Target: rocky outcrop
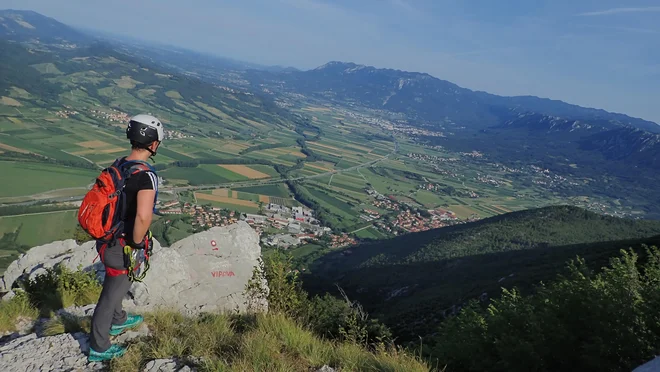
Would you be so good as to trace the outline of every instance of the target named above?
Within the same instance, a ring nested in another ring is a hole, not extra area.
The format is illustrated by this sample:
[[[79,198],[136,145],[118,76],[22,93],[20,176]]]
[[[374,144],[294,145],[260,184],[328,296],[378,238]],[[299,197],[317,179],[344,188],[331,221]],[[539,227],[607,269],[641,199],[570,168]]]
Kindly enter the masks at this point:
[[[156,359],[148,362],[142,372],[190,372],[194,370],[189,367],[184,365],[182,366],[176,360],[172,359]]]
[[[104,368],[102,363],[89,363],[86,358],[89,350],[89,336],[81,332],[72,334],[66,333],[54,336],[40,337],[38,332],[13,338],[4,343],[0,343],[0,371],[87,371],[100,370]],[[133,331],[128,331],[117,337],[112,341],[123,345],[136,338],[150,335],[148,326],[144,325]],[[149,371],[191,371],[187,366],[186,369],[152,369]],[[70,316],[77,313],[66,309],[59,312],[60,316]]]
[[[168,247],[163,247],[156,241],[149,271],[143,282],[134,284],[124,301],[125,309],[139,312],[153,310],[159,307],[179,310],[190,315],[202,311],[245,310],[248,300],[244,293],[246,285],[252,276],[253,268],[259,266],[260,250],[258,234],[244,221],[227,227],[217,227],[195,234]],[[104,366],[99,363],[88,363],[86,355],[89,349],[88,336],[82,333],[66,334],[44,337],[41,330],[46,319],[41,319],[27,327],[37,332],[26,335],[22,331],[0,338],[0,371],[77,371],[100,370]],[[101,262],[91,263],[96,256],[95,243],[90,241],[79,246],[72,240],[65,240],[33,248],[11,264],[0,282],[0,290],[7,291],[23,275],[33,277],[51,267],[62,264],[73,270],[81,267],[85,270],[96,269],[101,282],[105,274]],[[169,359],[161,359],[147,362],[144,371],[194,371],[183,362]],[[55,315],[61,317],[92,317],[95,305],[58,310]],[[134,338],[149,335],[149,328],[145,325],[135,330],[128,331],[113,340],[120,344],[124,344]],[[268,309],[265,300],[253,305],[262,310]],[[3,299],[11,298],[11,293]]]
[[[103,270],[103,265],[97,260],[95,264],[92,263],[97,254],[95,248],[95,242],[88,242],[78,246],[73,238],[68,240],[57,241],[30,249],[27,253],[23,254],[16,260],[11,263],[0,280],[0,292],[4,292],[9,291],[16,280],[24,274],[32,278],[57,264],[61,263],[75,271],[79,266],[86,269],[96,268],[98,272]]]
[[[245,310],[248,300],[244,294],[245,287],[252,275],[254,266],[258,266],[261,250],[257,233],[246,223],[242,221],[226,227],[217,227],[195,234],[175,243],[170,247],[163,247],[154,240],[154,252],[150,260],[150,268],[144,281],[133,285],[124,302],[126,309],[137,311],[149,311],[159,307],[173,308],[188,314],[192,314],[202,311],[231,310]],[[74,270],[80,266],[85,270],[96,269],[101,281],[104,275],[103,265],[99,262],[91,264],[97,254],[92,241],[79,246],[72,240],[65,240],[33,248],[21,256],[8,267],[0,284],[0,290],[10,290],[15,281],[22,275],[33,277],[48,268],[61,263]],[[264,300],[252,306],[265,310],[268,306]]]
[[[243,293],[261,254],[258,234],[244,221],[225,227],[218,227],[195,234],[175,243],[169,248],[162,248],[156,253],[151,261],[151,267],[144,282],[134,284],[131,290],[132,300],[124,302],[127,308],[136,307],[147,311],[159,306],[171,306],[189,313],[195,313],[201,311],[230,310],[245,310],[247,300]],[[262,302],[261,307],[267,306]]]
[[[102,370],[104,366],[100,363],[88,363],[86,355],[89,349],[88,336],[82,333],[60,335],[40,338],[34,333],[16,339],[0,347],[0,371],[83,371]]]

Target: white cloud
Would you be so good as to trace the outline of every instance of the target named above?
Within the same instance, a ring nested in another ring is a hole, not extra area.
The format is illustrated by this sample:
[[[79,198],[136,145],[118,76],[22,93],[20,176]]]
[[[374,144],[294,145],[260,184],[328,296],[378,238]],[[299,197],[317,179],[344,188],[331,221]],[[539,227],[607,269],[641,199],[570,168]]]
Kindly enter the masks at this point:
[[[597,16],[618,14],[625,13],[641,13],[656,12],[660,12],[660,6],[653,6],[649,7],[638,7],[618,8],[614,8],[605,10],[581,13],[577,15],[581,16]]]

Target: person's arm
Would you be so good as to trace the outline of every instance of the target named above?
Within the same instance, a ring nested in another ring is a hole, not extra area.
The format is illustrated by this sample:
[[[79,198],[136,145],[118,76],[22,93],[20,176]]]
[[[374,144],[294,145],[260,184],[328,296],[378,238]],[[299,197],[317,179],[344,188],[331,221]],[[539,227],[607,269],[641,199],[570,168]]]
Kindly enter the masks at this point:
[[[144,238],[149,228],[152,221],[153,215],[154,201],[156,190],[143,189],[139,191],[137,195],[137,210],[135,222],[133,230],[133,241],[136,243],[140,243]]]
[[[157,178],[155,174],[151,172],[142,172],[138,174],[138,186],[136,215],[132,238],[134,243],[140,245],[144,240],[146,234],[150,227],[152,221],[155,198],[158,188]]]

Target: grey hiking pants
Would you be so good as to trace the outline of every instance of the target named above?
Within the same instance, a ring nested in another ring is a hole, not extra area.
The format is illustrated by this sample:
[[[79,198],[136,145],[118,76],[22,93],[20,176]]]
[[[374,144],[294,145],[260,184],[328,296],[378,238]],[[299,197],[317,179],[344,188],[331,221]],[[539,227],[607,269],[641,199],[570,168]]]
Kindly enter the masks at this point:
[[[119,325],[125,323],[128,314],[122,309],[122,300],[129,290],[131,286],[131,282],[126,274],[116,276],[112,276],[106,275],[103,284],[102,290],[93,315],[91,328],[90,343],[91,348],[98,352],[105,352],[111,345],[109,332],[112,324]],[[123,247],[117,243],[115,245],[109,246],[105,249],[103,256],[104,265],[119,270],[124,270]],[[97,243],[96,251],[99,251],[101,246]]]

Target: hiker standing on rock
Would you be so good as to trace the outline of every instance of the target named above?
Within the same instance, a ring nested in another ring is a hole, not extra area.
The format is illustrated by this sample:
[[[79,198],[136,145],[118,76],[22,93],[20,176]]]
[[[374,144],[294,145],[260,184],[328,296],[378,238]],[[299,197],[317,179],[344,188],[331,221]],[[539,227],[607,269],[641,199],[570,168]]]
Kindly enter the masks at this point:
[[[92,318],[90,341],[89,361],[104,361],[124,355],[126,348],[116,344],[111,344],[110,336],[115,336],[142,323],[144,318],[140,315],[127,314],[122,308],[122,300],[129,290],[133,282],[142,280],[148,269],[149,257],[152,247],[152,236],[150,228],[158,192],[158,180],[156,172],[146,161],[155,154],[164,137],[163,124],[153,116],[141,114],[131,118],[125,133],[131,144],[131,151],[129,155],[118,159],[110,166],[102,171],[95,184],[85,197],[79,210],[78,219],[81,227],[97,240],[96,248],[106,273],[101,294]],[[138,272],[144,262],[144,272]]]

